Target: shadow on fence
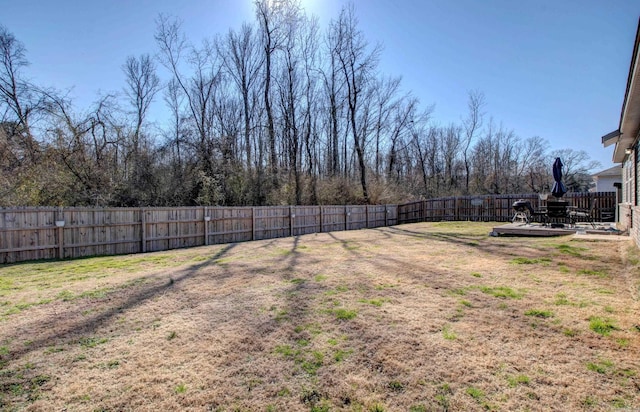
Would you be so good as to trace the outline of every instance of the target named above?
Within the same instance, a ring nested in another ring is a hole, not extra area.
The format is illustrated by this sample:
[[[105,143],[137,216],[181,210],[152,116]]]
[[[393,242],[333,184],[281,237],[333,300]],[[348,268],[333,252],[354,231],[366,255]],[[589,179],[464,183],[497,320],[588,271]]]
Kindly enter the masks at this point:
[[[314,233],[374,228],[407,223],[441,221],[510,221],[513,215],[512,203],[520,199],[530,200],[534,208],[540,208],[544,202],[537,194],[511,194],[505,195],[471,196],[429,199],[400,205],[292,206],[262,207],[190,207],[168,208],[26,208],[0,209],[0,264],[32,260],[77,258],[91,256],[141,253],[199,246],[296,236]],[[616,201],[614,192],[571,193],[564,196],[572,206],[588,210],[593,204],[595,216],[612,216]]]
[[[91,256],[141,253],[199,246],[286,237],[314,233],[372,228],[397,224],[397,205],[349,205],[343,206],[220,207],[140,208],[30,208],[0,209],[0,264],[32,260],[77,258]]]

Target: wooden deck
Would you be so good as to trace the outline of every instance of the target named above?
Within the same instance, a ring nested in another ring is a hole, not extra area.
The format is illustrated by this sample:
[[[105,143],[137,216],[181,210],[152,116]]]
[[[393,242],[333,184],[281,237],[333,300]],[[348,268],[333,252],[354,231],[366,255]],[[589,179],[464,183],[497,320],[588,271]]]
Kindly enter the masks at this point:
[[[579,234],[603,235],[614,236],[620,234],[612,223],[595,223],[595,230],[590,224],[580,223],[574,226],[566,225],[561,228],[556,228],[543,225],[539,223],[530,223],[516,222],[494,227],[492,235],[497,236],[501,235],[522,236],[544,236],[546,237]]]
[[[563,228],[555,228],[535,223],[511,223],[499,226],[493,228],[492,235],[498,236],[499,235],[522,236],[542,236],[547,237],[569,235],[575,234],[580,228],[570,228],[568,225]]]

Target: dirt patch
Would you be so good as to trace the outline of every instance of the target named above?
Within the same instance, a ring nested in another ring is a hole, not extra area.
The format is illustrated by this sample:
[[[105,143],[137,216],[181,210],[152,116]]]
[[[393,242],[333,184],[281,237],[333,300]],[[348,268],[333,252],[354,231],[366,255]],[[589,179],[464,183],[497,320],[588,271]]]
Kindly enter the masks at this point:
[[[371,230],[329,233],[133,256],[0,266],[0,406],[7,410],[221,410],[303,411],[554,410],[605,410],[640,407],[640,258],[631,243],[576,240],[572,238],[489,238],[492,223],[423,223]]]

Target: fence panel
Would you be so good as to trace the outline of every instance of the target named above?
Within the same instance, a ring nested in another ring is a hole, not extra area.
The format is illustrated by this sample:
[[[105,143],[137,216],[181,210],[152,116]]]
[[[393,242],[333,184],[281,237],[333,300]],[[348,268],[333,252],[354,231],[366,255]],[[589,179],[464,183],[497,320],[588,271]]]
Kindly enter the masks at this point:
[[[388,212],[387,211],[387,206],[383,205],[374,205],[372,206],[367,206],[368,210],[368,214],[369,222],[368,227],[373,228],[377,227],[386,226]]]
[[[396,205],[387,205],[387,215],[386,222],[385,226],[391,226],[399,224],[398,213],[398,206]]]
[[[339,231],[346,230],[346,206],[322,206],[322,231],[324,232]]]
[[[428,201],[420,201],[403,205],[399,207],[398,216],[399,220],[405,223],[412,223],[422,221],[429,215],[425,214],[424,208]]]
[[[126,208],[100,209],[72,208],[64,208],[58,219],[64,221],[63,234],[63,243],[64,247],[62,257],[67,258],[74,258],[87,256],[137,253],[141,251],[140,234],[141,227],[140,222],[140,209]]]
[[[537,194],[507,194],[503,195],[467,196],[456,197],[437,198],[414,202],[397,206],[399,224],[423,221],[446,221],[450,220],[473,221],[491,221],[504,222],[511,221],[514,213],[512,205],[516,201],[521,199],[530,201],[533,208],[538,210],[546,206],[546,199]],[[616,206],[615,192],[586,193],[567,193],[564,198],[572,208],[584,210],[592,210],[592,216],[597,220],[610,221]]]
[[[347,230],[355,230],[362,229],[367,227],[367,207],[363,205],[361,206],[347,206]]]
[[[0,263],[7,262],[57,258],[58,231],[55,225],[56,216],[57,212],[55,208],[42,208],[36,209],[26,208],[18,209],[0,209]]]
[[[125,254],[225,243],[293,236],[311,233],[361,229],[423,221],[448,221],[459,220],[482,221],[510,221],[513,215],[512,203],[520,199],[530,200],[536,210],[545,205],[537,194],[511,194],[507,195],[454,197],[423,200],[402,205],[382,205],[241,207],[119,208],[28,208],[0,209],[0,264],[30,260]],[[607,193],[571,193],[564,196],[572,206],[587,210],[593,206],[593,217],[612,216],[616,206],[615,192]]]
[[[143,209],[144,217],[144,230],[145,238],[140,242],[143,242],[145,251],[157,251],[180,248],[199,246],[205,244],[204,233],[205,222],[204,219],[204,208],[184,207],[182,208],[147,208]]]
[[[320,206],[297,206],[293,208],[293,217],[294,227],[293,232],[294,236],[313,233],[317,233],[321,231],[320,224]]]
[[[287,206],[283,206],[279,207],[263,207],[255,208],[256,215],[255,218],[255,240],[277,238],[290,236],[292,233],[292,224],[290,214],[291,207]]]
[[[253,239],[253,209],[248,207],[229,208],[217,207],[208,208],[208,215],[211,219],[208,223],[208,244],[232,243],[239,242],[248,241]]]

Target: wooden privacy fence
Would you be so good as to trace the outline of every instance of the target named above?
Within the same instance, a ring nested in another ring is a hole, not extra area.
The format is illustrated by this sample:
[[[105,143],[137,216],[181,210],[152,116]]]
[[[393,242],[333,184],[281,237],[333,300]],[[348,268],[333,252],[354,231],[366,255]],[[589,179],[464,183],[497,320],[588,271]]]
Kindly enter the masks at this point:
[[[0,264],[31,260],[139,253],[215,244],[275,238],[322,232],[362,229],[425,221],[510,221],[513,216],[512,203],[520,199],[530,200],[534,209],[540,209],[545,203],[537,194],[511,194],[505,195],[471,196],[429,199],[401,205],[238,207],[125,208],[34,208],[0,209]],[[606,220],[604,216],[611,217],[616,206],[615,192],[571,193],[564,196],[571,206],[587,210],[593,205],[593,216],[598,220]]]
[[[530,201],[533,208],[537,210],[545,206],[546,200],[537,194],[507,194],[505,195],[468,196],[437,198],[414,202],[398,206],[398,223],[426,222],[439,221],[489,221],[504,222],[509,221],[513,218],[514,212],[512,206],[515,201],[522,199]],[[616,205],[616,192],[585,192],[583,193],[568,193],[562,198],[568,201],[569,205],[582,210],[591,211],[593,218],[600,221],[613,221],[613,215]]]
[[[142,208],[34,208],[0,209],[0,264],[31,260],[139,253],[214,244],[276,238],[321,232],[351,230],[393,225],[397,224],[397,205],[379,205],[369,206],[352,206],[220,207]]]

